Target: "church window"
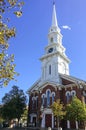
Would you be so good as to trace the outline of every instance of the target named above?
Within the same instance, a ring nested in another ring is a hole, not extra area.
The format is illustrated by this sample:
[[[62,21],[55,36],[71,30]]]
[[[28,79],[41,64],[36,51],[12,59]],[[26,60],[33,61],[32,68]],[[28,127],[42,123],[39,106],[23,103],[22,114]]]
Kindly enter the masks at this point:
[[[76,96],[76,91],[74,90],[71,91],[71,95],[72,97]]]
[[[52,97],[52,102],[53,104],[54,100],[55,97],[53,92]]]
[[[50,40],[51,40],[52,43],[53,41],[53,37],[52,36]]]
[[[68,92],[66,96],[67,98],[67,104],[70,100],[70,94]]]
[[[35,101],[34,96],[32,99],[32,109],[34,109]]]
[[[49,75],[51,75],[51,65],[49,65]]]
[[[50,106],[50,91],[48,89],[47,94],[47,106]]]
[[[38,108],[38,97],[36,97],[36,108]]]
[[[66,92],[66,96],[67,104],[70,100],[71,95],[70,91],[68,91]]]
[[[42,99],[42,106],[44,106],[45,100],[45,96],[43,94]]]
[[[50,30],[53,31],[53,29]]]

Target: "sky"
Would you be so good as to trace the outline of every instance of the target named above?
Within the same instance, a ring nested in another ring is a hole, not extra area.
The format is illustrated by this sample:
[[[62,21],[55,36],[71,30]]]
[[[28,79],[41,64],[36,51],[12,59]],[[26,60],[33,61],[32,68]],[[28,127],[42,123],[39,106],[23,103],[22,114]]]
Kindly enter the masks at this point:
[[[10,23],[11,25],[16,27],[16,37],[10,40],[9,54],[14,54],[15,56],[16,71],[20,74],[17,78],[16,76],[17,82],[13,81],[10,82],[7,87],[0,88],[0,103],[2,98],[2,97],[11,90],[13,85],[15,85],[24,90],[25,94],[30,87],[31,87],[34,82],[40,78],[41,74],[41,63],[40,59],[44,53],[44,49],[48,44],[48,33],[52,22],[52,18],[53,0],[25,0],[25,4],[23,7],[23,13],[22,17],[17,19],[15,15],[13,15],[12,14]],[[70,66],[70,75],[79,78],[83,80],[86,80],[86,0],[55,0],[56,11],[57,15],[58,25],[60,27],[62,35],[63,35],[63,45],[66,49],[66,54],[71,61]]]

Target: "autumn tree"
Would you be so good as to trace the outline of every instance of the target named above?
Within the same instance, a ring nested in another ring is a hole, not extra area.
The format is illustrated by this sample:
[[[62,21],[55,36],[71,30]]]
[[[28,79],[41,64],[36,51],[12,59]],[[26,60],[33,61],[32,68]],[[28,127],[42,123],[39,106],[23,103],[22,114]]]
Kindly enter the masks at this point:
[[[14,56],[13,54],[8,55],[8,50],[10,43],[9,45],[9,40],[13,37],[15,37],[15,33],[16,35],[15,30],[16,30],[14,26],[13,28],[10,24],[10,20],[9,15],[7,18],[7,14],[10,15],[8,14],[12,13],[18,17],[20,17],[22,14],[22,10],[21,12],[22,6],[25,3],[20,0],[0,0],[0,87],[5,86],[10,82],[8,81],[15,79],[15,77],[17,74],[15,71]]]
[[[23,91],[24,90],[19,89],[17,86],[13,86],[11,91],[8,92],[10,93],[6,93],[4,97],[2,99],[3,107],[1,107],[1,114],[4,119],[8,121],[9,121],[16,118],[18,119],[18,123],[20,119],[26,108],[26,96]]]
[[[58,129],[59,129],[59,125],[61,118],[62,120],[65,115],[66,113],[64,110],[64,106],[60,101],[60,99],[59,99],[53,103],[51,107],[53,112],[54,116],[58,117],[57,118]]]
[[[77,98],[78,97],[73,97],[73,98],[70,104],[67,105],[66,110],[67,111],[66,114],[67,119],[72,121],[76,121],[76,124],[77,124],[76,127],[78,130],[78,122],[77,121],[85,121],[86,119],[86,108],[85,104],[81,102],[82,101]]]

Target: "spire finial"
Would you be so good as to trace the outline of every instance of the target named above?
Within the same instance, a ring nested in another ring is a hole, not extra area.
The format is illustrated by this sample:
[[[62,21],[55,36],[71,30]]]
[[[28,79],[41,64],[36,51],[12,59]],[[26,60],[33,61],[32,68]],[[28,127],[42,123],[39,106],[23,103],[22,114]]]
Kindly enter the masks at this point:
[[[56,13],[55,4],[55,0],[53,0],[53,9],[52,22],[52,26],[57,26],[57,20]]]
[[[55,5],[55,0],[53,0],[53,5]]]

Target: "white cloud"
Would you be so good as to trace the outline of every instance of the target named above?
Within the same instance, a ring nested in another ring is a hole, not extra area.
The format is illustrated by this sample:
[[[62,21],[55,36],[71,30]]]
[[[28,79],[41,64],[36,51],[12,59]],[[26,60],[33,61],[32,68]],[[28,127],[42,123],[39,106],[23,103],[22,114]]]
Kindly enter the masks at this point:
[[[71,30],[71,28],[67,25],[63,25],[62,28],[65,29]]]

